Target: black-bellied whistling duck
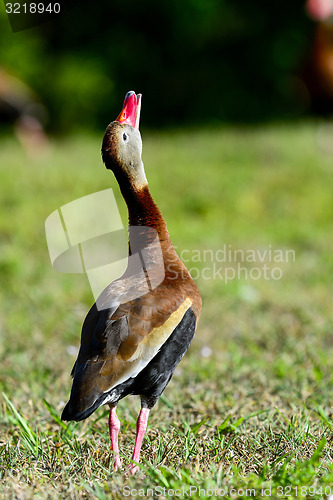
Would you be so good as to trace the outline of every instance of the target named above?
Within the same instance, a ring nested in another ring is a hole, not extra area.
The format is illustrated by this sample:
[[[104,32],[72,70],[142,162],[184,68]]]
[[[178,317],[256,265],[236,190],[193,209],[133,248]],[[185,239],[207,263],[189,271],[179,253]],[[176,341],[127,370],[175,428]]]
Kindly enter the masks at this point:
[[[109,285],[102,293],[90,310],[83,324],[80,351],[72,372],[73,382],[70,399],[63,412],[62,419],[80,421],[92,414],[99,406],[106,404],[110,405],[109,427],[111,443],[115,459],[114,469],[121,467],[118,443],[120,423],[115,411],[118,401],[130,394],[141,395],[141,409],[137,422],[136,439],[132,459],[135,464],[139,462],[141,447],[150,410],[156,403],[170,380],[176,367],[186,352],[194,335],[201,310],[201,296],[187,269],[177,255],[171,242],[165,222],[149,191],[141,155],[142,145],[139,127],[141,96],[131,91],[126,94],[123,109],[118,118],[107,127],[102,146],[102,157],[106,167],[114,173],[128,208],[129,218],[129,265],[122,277]],[[140,272],[132,258],[139,254],[144,255],[144,272]],[[134,464],[131,469],[132,475],[138,469]]]

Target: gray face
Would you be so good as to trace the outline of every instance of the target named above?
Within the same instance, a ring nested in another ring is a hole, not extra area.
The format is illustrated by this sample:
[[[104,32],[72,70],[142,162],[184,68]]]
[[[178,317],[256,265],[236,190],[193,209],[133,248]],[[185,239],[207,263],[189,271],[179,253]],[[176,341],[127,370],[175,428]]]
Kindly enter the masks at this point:
[[[142,150],[142,143],[140,131],[129,125],[116,122],[112,122],[108,127],[104,137],[102,150],[103,160],[107,168],[111,168],[116,174],[116,168],[120,168],[126,175],[132,185],[139,189],[148,183],[145,175],[143,163],[141,158]]]

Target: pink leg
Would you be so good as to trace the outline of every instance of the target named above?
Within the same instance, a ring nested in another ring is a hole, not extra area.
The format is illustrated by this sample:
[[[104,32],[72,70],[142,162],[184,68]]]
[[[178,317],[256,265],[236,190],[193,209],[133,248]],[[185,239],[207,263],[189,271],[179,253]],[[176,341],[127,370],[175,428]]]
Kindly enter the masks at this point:
[[[135,445],[132,460],[139,463],[142,443],[147,426],[148,418],[150,410],[147,408],[141,408],[141,410],[137,422],[137,431]],[[131,475],[133,475],[139,470],[138,466],[133,465],[131,468]]]
[[[116,407],[111,407],[109,417],[109,428],[111,443],[112,448],[115,459],[113,467],[116,472],[121,467],[121,463],[119,455],[118,438],[120,427],[120,422],[116,414]]]

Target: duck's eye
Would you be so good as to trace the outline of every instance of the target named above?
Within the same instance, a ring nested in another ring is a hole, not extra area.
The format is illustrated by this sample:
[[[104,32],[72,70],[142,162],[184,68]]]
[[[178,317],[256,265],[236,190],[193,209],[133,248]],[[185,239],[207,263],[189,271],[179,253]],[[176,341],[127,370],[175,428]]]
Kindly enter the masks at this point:
[[[126,141],[127,141],[128,137],[126,133],[123,133],[123,140]]]

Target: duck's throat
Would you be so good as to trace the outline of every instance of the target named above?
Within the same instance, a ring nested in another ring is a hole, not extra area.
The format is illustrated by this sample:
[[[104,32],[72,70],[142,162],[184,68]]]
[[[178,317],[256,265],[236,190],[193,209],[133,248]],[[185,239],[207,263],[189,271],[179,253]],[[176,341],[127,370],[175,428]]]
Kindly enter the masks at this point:
[[[154,228],[159,232],[166,229],[166,225],[161,213],[154,201],[149,190],[148,185],[147,185],[139,189],[131,189],[125,199],[128,208],[129,218],[129,224],[133,226],[146,226]]]
[[[160,237],[168,234],[167,231],[166,224],[160,211],[153,199],[148,188],[148,184],[143,185],[138,185],[128,179],[118,175],[117,177],[118,183],[124,199],[127,205],[128,210],[129,226],[144,226],[153,228],[158,232]]]
[[[142,250],[144,247],[146,250],[150,249],[152,261],[155,261],[156,248],[162,248],[163,252],[168,248],[172,248],[172,246],[166,224],[160,211],[149,192],[147,184],[145,187],[139,190],[131,190],[123,194],[128,207],[129,221],[129,238],[131,253]]]

